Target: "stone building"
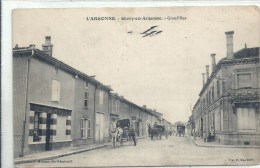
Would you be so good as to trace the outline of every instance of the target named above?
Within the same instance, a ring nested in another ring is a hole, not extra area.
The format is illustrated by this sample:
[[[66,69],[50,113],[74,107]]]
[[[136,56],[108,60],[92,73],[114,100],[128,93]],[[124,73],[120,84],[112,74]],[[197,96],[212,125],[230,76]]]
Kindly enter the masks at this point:
[[[110,93],[110,119],[111,121],[115,121],[121,119],[129,119],[138,137],[147,137],[148,135],[148,124],[152,125],[154,121],[159,121],[158,117],[158,113],[157,115],[151,110],[146,108],[146,106],[141,107],[130,101],[126,99],[122,96],[120,96],[116,93]]]
[[[209,74],[209,65],[206,66],[206,73],[203,73],[203,88],[199,94],[199,98],[194,106],[192,113],[193,122],[195,123],[195,132],[207,142],[211,136],[215,142],[222,144],[256,145],[260,145],[260,122],[259,107],[260,99],[259,94],[260,88],[260,80],[259,47],[249,48],[246,47],[234,53],[233,50],[233,37],[234,31],[225,32],[227,41],[227,56],[220,60],[216,65],[215,58],[215,54],[211,54],[212,61],[211,74]]]
[[[81,72],[58,60],[52,56],[52,50],[51,37],[47,35],[45,42],[42,46],[42,50],[36,49],[34,45],[30,45],[30,47],[20,48],[17,45],[13,50],[13,110],[14,132],[14,156],[17,157],[25,154],[49,150],[54,150],[58,148],[95,142],[104,142],[108,137],[109,118],[108,99],[109,92],[113,89],[102,84],[96,80]]]

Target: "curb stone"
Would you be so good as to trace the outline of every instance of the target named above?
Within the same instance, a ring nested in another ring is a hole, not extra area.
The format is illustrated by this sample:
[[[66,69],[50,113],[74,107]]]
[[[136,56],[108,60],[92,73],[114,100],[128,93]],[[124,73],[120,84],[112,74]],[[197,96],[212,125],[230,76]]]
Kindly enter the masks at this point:
[[[216,147],[221,148],[260,148],[260,146],[243,146],[239,145],[241,146],[237,145],[212,145],[204,144],[206,145],[201,145],[196,142],[197,141],[193,139],[193,138],[189,136],[185,136],[186,138],[192,140],[195,145],[199,147],[209,147],[218,148]]]
[[[38,158],[34,158],[30,159],[31,158],[19,160],[14,161],[15,164],[30,163],[37,162],[41,160],[53,159],[57,158],[71,155],[80,153],[89,151],[102,148],[109,146],[109,144],[105,144],[107,145],[104,145],[96,147],[85,149],[78,150],[69,152],[66,152],[54,155],[47,156],[43,156]],[[138,137],[137,139],[139,140],[140,139],[147,139],[144,137]]]
[[[36,162],[37,161],[42,160],[53,159],[66,156],[75,154],[84,152],[93,150],[103,148],[109,146],[107,145],[101,145],[103,146],[93,147],[95,148],[83,149],[79,150],[65,153],[58,154],[50,156],[44,156],[40,158],[27,159],[14,161],[15,164],[28,163]]]

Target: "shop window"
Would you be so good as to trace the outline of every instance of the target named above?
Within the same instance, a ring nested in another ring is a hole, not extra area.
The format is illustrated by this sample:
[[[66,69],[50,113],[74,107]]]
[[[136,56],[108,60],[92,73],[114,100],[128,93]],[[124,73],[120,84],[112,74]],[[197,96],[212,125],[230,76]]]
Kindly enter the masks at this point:
[[[57,118],[56,134],[56,139],[59,140],[66,140],[66,124],[67,116],[62,116],[58,115]]]
[[[241,131],[255,131],[256,127],[255,129],[255,112],[254,108],[237,108],[237,120],[238,130]]]
[[[34,125],[33,138],[33,142],[39,141],[40,140],[39,137],[39,123],[40,113],[39,112],[35,112],[34,121]]]

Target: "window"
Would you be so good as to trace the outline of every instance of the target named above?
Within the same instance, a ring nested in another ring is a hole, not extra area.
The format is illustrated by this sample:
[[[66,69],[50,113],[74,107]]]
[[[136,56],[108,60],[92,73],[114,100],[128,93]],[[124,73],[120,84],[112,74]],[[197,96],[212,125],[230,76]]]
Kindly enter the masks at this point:
[[[114,99],[112,99],[112,112],[115,113],[116,113],[116,100]]]
[[[81,124],[81,138],[90,138],[90,129],[91,127],[90,120],[83,118],[81,120],[80,126]]]
[[[88,90],[88,82],[86,80],[85,85],[85,86]]]
[[[91,125],[90,120],[88,120],[88,127],[87,131],[88,129],[87,133],[87,137],[90,138],[90,133],[91,129],[90,131]]]
[[[55,74],[58,75],[58,71],[59,69],[56,65],[55,70]]]
[[[238,130],[241,131],[255,131],[255,112],[254,108],[237,108],[237,120]]]
[[[214,100],[214,85],[212,88],[212,103]]]
[[[209,91],[208,96],[208,106],[211,102],[211,91]]]
[[[39,141],[39,121],[40,113],[39,112],[35,112],[34,121],[34,125],[33,138],[33,142]]]
[[[118,115],[119,111],[119,105],[120,103],[118,99],[116,102],[116,112]]]
[[[84,100],[84,107],[87,108],[88,108],[88,91],[85,91]]]
[[[99,93],[99,104],[103,104],[103,91],[100,90]]]
[[[52,101],[59,101],[60,99],[60,82],[57,80],[52,80]]]
[[[244,73],[242,74],[237,74],[237,86],[238,88],[242,88],[251,87],[251,73]]]
[[[221,97],[220,96],[220,84],[218,79],[217,84],[217,98]]]

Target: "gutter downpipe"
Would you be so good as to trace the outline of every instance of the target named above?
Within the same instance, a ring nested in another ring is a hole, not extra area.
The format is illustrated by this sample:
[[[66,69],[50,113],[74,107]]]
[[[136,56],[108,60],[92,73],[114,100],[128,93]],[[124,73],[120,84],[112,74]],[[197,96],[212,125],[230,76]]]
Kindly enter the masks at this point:
[[[94,135],[93,133],[94,137],[93,136],[94,139],[94,143],[96,143],[96,95],[97,85],[95,85],[94,96],[94,129],[93,127]]]
[[[28,57],[27,62],[27,66],[26,81],[26,87],[25,102],[25,111],[24,115],[23,128],[22,137],[21,152],[20,156],[23,157],[24,155],[25,142],[25,138],[26,120],[27,116],[26,113],[27,115],[28,101],[28,81],[29,75],[30,61],[31,59],[34,55],[34,49],[32,49],[32,54]]]

